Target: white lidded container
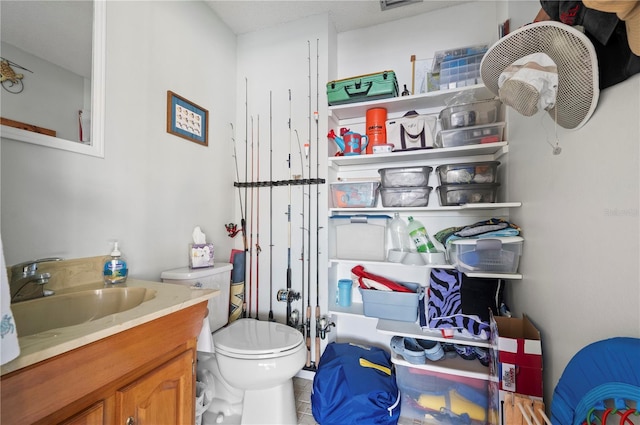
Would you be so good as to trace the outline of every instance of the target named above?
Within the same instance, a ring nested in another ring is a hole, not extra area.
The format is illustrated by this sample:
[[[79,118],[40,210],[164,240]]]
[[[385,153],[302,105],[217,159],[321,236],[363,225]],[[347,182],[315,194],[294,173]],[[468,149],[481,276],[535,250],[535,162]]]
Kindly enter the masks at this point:
[[[216,263],[213,267],[192,269],[188,267],[178,268],[162,272],[161,277],[163,282],[168,283],[179,284],[201,289],[215,289],[220,291],[220,294],[209,299],[208,304],[209,313],[208,315],[211,331],[214,331],[226,325],[228,321],[229,313],[231,272],[234,266],[229,263]]]
[[[511,237],[484,238],[474,239],[456,239],[447,244],[447,249],[451,263],[460,271],[469,273],[478,272],[509,273],[516,273],[518,268],[520,257],[522,253],[523,238],[519,236]]]

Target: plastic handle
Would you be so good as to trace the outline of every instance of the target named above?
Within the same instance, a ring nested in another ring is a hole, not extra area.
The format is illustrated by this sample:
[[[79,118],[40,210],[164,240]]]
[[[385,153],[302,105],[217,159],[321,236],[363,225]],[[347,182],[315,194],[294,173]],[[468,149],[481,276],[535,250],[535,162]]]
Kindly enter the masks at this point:
[[[368,223],[368,217],[364,215],[355,215],[350,218],[350,222],[353,223]]]
[[[355,86],[356,91],[354,91],[350,92],[348,86],[343,87],[349,97],[360,96],[366,96],[372,87],[373,82],[366,82],[364,85],[365,88],[363,90],[363,85],[360,83],[356,83]]]
[[[391,369],[387,367],[377,364],[363,358],[359,358],[359,364],[361,367],[372,368],[380,371],[390,376],[391,374]]]
[[[363,151],[364,151],[368,144],[369,140],[367,135],[362,135],[361,138],[361,145],[360,150]]]
[[[478,251],[485,250],[500,251],[502,248],[502,242],[498,239],[479,239],[476,244],[476,250]]]

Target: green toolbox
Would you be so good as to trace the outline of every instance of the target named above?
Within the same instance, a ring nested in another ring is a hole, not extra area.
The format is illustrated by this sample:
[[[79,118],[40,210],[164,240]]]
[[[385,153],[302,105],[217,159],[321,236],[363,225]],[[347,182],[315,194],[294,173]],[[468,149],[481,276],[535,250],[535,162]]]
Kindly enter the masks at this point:
[[[394,71],[382,71],[384,72],[373,73],[345,79],[330,81],[327,85],[328,106],[359,102],[387,98],[398,97],[399,91],[396,76]]]

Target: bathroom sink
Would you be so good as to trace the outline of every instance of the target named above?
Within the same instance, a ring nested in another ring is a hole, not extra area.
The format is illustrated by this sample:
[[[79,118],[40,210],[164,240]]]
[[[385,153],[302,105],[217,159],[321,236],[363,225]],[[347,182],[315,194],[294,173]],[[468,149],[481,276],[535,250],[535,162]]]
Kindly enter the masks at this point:
[[[12,304],[11,309],[13,313],[17,330],[18,336],[23,337],[54,329],[77,325],[95,320],[109,315],[126,311],[136,307],[146,301],[153,299],[156,294],[155,290],[142,287],[112,287],[87,290],[51,296]]]

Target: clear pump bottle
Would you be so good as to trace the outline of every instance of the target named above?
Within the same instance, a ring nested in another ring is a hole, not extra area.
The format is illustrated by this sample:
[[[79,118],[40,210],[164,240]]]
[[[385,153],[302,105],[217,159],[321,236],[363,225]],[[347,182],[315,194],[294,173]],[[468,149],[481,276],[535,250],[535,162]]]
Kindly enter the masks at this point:
[[[121,253],[118,248],[118,244],[117,240],[114,244],[114,248],[111,254],[111,258],[105,262],[103,272],[104,280],[105,284],[118,284],[123,283],[127,280],[128,270],[127,265],[123,258]]]
[[[406,224],[400,216],[398,212],[394,212],[394,217],[389,223],[389,227],[392,244],[392,249],[402,252],[410,252],[412,248],[412,244]]]

